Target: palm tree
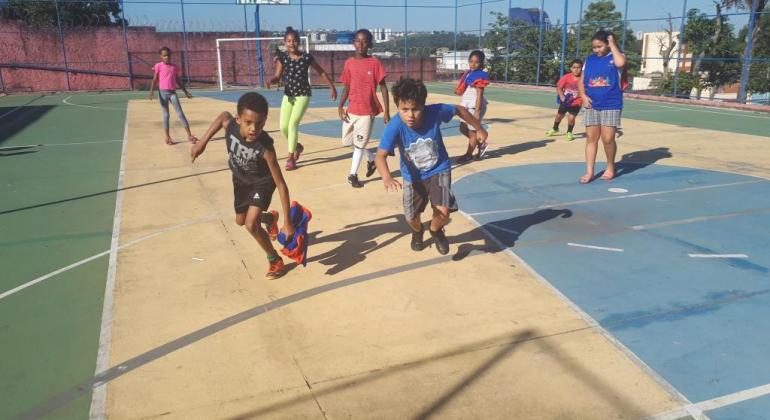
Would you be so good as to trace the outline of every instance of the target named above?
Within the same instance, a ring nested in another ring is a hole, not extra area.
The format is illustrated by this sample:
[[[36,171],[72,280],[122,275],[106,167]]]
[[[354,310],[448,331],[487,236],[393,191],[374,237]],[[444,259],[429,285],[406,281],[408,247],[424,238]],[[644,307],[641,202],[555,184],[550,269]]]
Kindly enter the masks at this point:
[[[744,57],[748,58],[744,65],[748,68],[744,70],[744,74],[749,74],[751,63],[751,59],[753,55],[753,47],[757,42],[761,28],[758,23],[760,14],[768,4],[768,0],[721,0],[723,6],[727,8],[747,9],[750,11],[754,11],[750,18],[755,20],[755,25],[752,32],[747,34],[746,45],[744,51]],[[742,89],[737,99],[741,103],[746,103],[746,91]],[[748,42],[750,38],[752,42]]]

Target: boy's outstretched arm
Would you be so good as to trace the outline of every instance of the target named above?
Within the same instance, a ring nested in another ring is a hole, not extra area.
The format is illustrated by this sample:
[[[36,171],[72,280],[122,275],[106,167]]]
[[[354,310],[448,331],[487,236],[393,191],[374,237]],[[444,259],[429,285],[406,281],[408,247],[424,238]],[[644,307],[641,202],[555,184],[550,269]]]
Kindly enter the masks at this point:
[[[338,108],[338,113],[341,120],[345,122],[349,122],[349,118],[346,110],[344,106],[349,96],[349,85],[345,84],[343,91],[340,97]]]
[[[388,124],[390,120],[389,103],[389,95],[387,87],[387,84],[384,79],[380,83],[380,88],[383,100],[383,110],[384,108],[383,123]]]
[[[378,149],[375,158],[375,164],[378,171],[383,180],[386,191],[397,191],[402,188],[401,183],[393,178],[390,172],[387,162],[388,151],[383,149]]]
[[[199,140],[199,141],[192,145],[190,155],[191,153],[192,162],[205,151],[206,146],[210,139],[221,129],[225,127],[233,118],[229,112],[225,111],[220,114],[211,124],[207,131]]]
[[[464,121],[469,125],[473,127],[476,131],[476,136],[482,143],[486,141],[488,135],[487,131],[483,128],[478,119],[468,112],[466,108],[455,104],[455,113]]]
[[[290,198],[288,189],[277,160],[276,154],[274,150],[265,149],[263,156],[267,163],[279,194],[284,214],[284,222],[282,230],[288,238],[294,235],[294,229],[290,219]],[[267,211],[269,209],[263,209],[263,211]]]

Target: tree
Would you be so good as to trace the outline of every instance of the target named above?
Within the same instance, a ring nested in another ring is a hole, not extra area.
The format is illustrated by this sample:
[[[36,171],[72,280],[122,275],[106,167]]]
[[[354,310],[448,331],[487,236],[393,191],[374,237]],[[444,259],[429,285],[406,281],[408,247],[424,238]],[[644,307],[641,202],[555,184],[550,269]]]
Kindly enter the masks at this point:
[[[663,72],[663,76],[664,82],[669,76],[669,65],[673,51],[678,43],[674,39],[672,18],[669,12],[667,20],[668,25],[664,30],[664,35],[657,35],[657,41],[659,48],[659,52],[662,58]]]
[[[761,92],[763,93],[770,92],[770,15],[764,15],[757,21],[757,25],[760,29],[759,35],[754,46],[754,62],[751,66],[748,87],[749,92]],[[738,40],[745,40],[749,29],[745,26],[740,32],[738,36]],[[739,43],[738,49],[745,49],[745,43]]]
[[[620,46],[624,30],[623,19],[622,13],[616,10],[615,3],[611,0],[603,0],[590,3],[584,12],[581,23],[579,27],[581,34],[580,50],[585,54],[590,54],[591,48],[591,38],[596,31],[601,30],[607,30],[612,32],[616,37]],[[626,40],[624,53],[627,55],[627,63],[626,67],[630,75],[635,75],[640,67],[641,61],[641,42],[637,40],[630,28],[626,26],[625,31]]]
[[[733,83],[738,79],[740,70],[739,59],[736,52],[738,47],[737,41],[733,35],[733,28],[722,14],[720,5],[716,4],[716,16],[713,20],[697,9],[688,10],[687,21],[683,35],[684,42],[694,59],[690,72],[699,82],[696,86],[698,99],[700,97],[702,89],[708,87],[712,87],[711,98],[719,87]]]
[[[762,27],[760,23],[762,15],[760,14],[766,7],[768,3],[768,0],[721,0],[724,7],[742,9],[750,11],[750,17],[754,17],[757,21],[751,34],[746,31],[744,51],[744,57],[748,58],[748,60],[745,64],[748,68],[750,75],[751,61],[754,51],[754,45],[758,42]],[[737,98],[740,103],[746,103],[746,96],[745,95]],[[748,40],[752,40],[751,49]],[[752,9],[756,12],[751,13]]]
[[[122,23],[120,18],[121,10],[119,0],[104,0],[99,2],[91,1],[58,1],[60,21],[64,26],[83,26],[88,27],[117,25]],[[7,20],[19,21],[36,28],[56,27],[58,24],[57,17],[56,2],[50,1],[9,0],[0,7],[0,17]]]

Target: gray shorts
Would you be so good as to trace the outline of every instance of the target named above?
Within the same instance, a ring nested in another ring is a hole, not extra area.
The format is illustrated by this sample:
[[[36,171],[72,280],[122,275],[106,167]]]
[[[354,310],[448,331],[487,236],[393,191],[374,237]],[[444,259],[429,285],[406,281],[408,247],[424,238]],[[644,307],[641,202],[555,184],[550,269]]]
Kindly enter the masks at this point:
[[[430,178],[412,183],[404,181],[403,190],[404,193],[403,197],[404,213],[407,220],[412,220],[426,209],[429,200],[432,206],[448,207],[450,212],[458,211],[457,201],[451,189],[451,175],[450,171],[445,171],[432,176]]]
[[[598,110],[591,108],[587,108],[583,118],[585,126],[597,126],[618,127],[620,124],[622,110],[618,109],[612,110]]]

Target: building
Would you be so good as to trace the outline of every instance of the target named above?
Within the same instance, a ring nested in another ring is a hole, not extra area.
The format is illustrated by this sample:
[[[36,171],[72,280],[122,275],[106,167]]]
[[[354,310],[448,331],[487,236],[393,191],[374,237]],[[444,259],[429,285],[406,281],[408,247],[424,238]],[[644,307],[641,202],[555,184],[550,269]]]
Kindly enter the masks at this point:
[[[374,43],[378,43],[387,42],[394,38],[394,35],[391,28],[374,28],[369,30],[373,35]]]
[[[444,51],[437,51],[437,69],[442,70],[459,70],[463,71],[469,69],[468,62],[469,57],[472,51],[460,51],[446,50]],[[485,48],[483,51],[486,57],[491,56],[491,51]]]
[[[647,32],[642,34],[642,60],[639,74],[648,75],[656,73],[662,74],[664,61],[661,52],[661,47],[666,48],[669,46],[669,35],[665,32]],[[672,34],[673,41],[678,43],[671,52],[669,64],[669,71],[672,72],[676,64],[676,58],[679,53],[680,45],[678,45],[679,41],[679,32],[674,31]],[[680,70],[689,72],[690,60],[682,60],[691,57],[691,54],[686,53],[686,48],[682,51],[686,54],[680,56]]]
[[[538,8],[509,8],[509,18],[511,22],[521,21],[528,25],[535,26],[540,26],[540,16],[541,10]],[[542,10],[543,28],[547,30],[551,27],[551,21],[546,11]]]

